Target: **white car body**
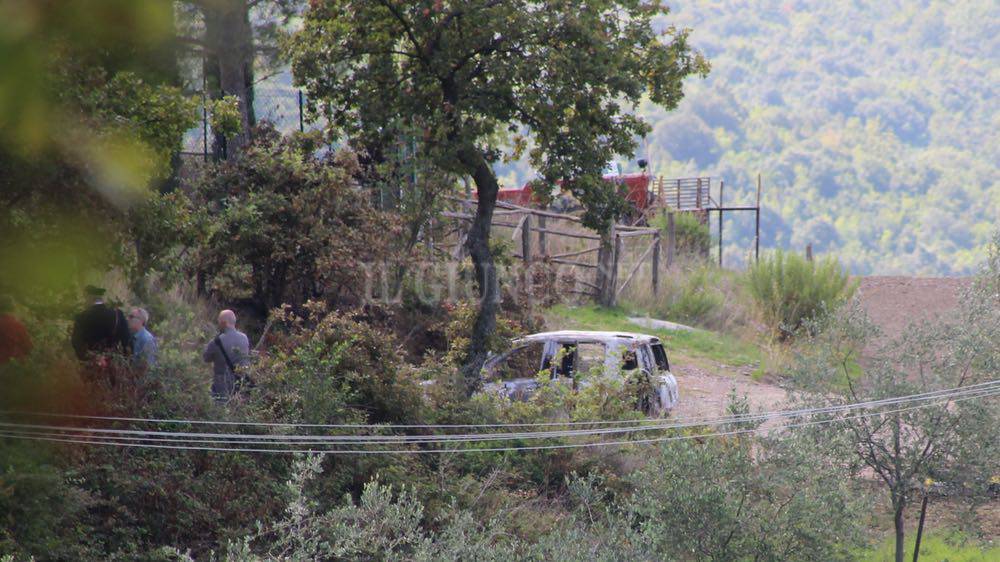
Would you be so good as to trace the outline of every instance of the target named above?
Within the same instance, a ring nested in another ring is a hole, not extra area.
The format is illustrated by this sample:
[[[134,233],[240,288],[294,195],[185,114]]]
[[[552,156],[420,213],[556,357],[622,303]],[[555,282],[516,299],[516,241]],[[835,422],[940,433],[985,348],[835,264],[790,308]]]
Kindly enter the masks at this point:
[[[676,406],[679,398],[678,385],[670,370],[666,352],[660,339],[650,335],[626,332],[578,331],[566,330],[534,334],[514,340],[512,349],[506,353],[490,358],[484,367],[488,378],[498,378],[497,373],[514,354],[531,346],[541,346],[541,352],[536,365],[533,357],[529,357],[529,362],[521,376],[505,377],[485,385],[485,390],[498,392],[515,399],[528,397],[538,385],[535,375],[542,371],[551,371],[553,378],[571,377],[582,368],[588,367],[584,361],[589,360],[590,368],[600,365],[605,376],[617,376],[636,371],[648,377],[649,384],[656,392],[655,400],[648,406],[650,414],[658,416],[665,415]],[[582,356],[584,352],[589,353],[589,359]],[[583,379],[579,384],[586,385],[587,381]],[[623,364],[628,354],[628,364]]]

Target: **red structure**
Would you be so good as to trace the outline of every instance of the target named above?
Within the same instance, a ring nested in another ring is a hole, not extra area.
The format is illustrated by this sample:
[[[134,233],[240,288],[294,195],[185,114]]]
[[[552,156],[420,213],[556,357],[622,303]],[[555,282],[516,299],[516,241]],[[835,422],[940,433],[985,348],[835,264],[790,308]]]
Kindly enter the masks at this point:
[[[628,174],[603,176],[603,180],[614,183],[624,184],[627,190],[625,197],[640,213],[645,212],[654,199],[654,195],[650,188],[653,178],[645,172]],[[498,200],[512,204],[527,207],[537,206],[533,197],[532,184],[529,182],[520,187],[501,188],[498,193]]]

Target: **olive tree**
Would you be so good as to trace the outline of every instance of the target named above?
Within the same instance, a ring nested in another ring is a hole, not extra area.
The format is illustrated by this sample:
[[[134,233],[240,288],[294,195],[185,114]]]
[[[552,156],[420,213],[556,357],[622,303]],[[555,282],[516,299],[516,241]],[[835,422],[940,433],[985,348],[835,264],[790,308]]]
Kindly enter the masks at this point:
[[[853,549],[864,542],[864,513],[868,506],[867,496],[855,494],[834,464],[825,461],[821,445],[791,430],[760,437],[751,433],[760,429],[760,422],[741,422],[720,427],[721,435],[701,440],[670,440],[645,457],[646,463],[627,477],[635,491],[622,507],[622,514],[631,520],[652,558],[668,553],[665,558],[722,561],[751,560],[852,560]],[[743,415],[751,413],[745,398],[730,401],[729,413]]]
[[[463,369],[470,390],[477,385],[489,335],[493,332],[500,293],[490,245],[490,229],[499,186],[492,164],[505,154],[518,154],[530,144],[529,158],[546,184],[561,180],[586,206],[585,224],[605,231],[625,204],[615,187],[600,181],[601,168],[616,154],[628,155],[650,127],[631,111],[643,98],[670,109],[681,101],[683,78],[708,71],[706,60],[688,46],[688,31],[670,27],[658,32],[652,20],[668,12],[658,1],[622,0],[473,0],[458,2],[438,0],[373,0],[369,2],[319,0],[312,2],[302,28],[289,43],[295,82],[307,90],[312,110],[324,114],[332,134],[371,138],[402,130],[415,132],[424,160],[436,169],[473,179],[479,199],[466,244],[473,263],[481,303]]]
[[[1000,369],[1000,237],[994,243],[988,264],[963,295],[955,317],[949,321],[911,325],[900,338],[871,341],[876,332],[857,306],[848,307],[826,325],[824,331],[809,345],[813,351],[800,364],[796,378],[812,391],[808,400],[814,404],[854,403],[965,387],[994,380]],[[834,424],[816,429],[817,438],[828,445],[844,441],[847,449],[831,446],[827,450],[853,472],[870,471],[887,492],[892,508],[895,536],[895,560],[904,560],[905,510],[929,479],[961,492],[964,497],[975,498],[977,489],[981,490],[1000,464],[1000,453],[988,444],[997,443],[1000,420],[1000,401],[994,396],[965,395],[922,404],[908,403],[858,415],[846,416]],[[866,345],[877,350],[862,359],[858,354]]]

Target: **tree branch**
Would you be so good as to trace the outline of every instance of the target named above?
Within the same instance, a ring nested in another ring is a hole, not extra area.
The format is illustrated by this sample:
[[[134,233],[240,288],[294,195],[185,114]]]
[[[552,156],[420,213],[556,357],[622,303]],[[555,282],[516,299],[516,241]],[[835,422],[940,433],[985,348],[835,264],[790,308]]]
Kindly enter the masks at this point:
[[[426,68],[430,68],[428,62],[422,54],[422,48],[420,43],[417,39],[410,23],[406,20],[404,16],[390,0],[378,0],[381,5],[386,8],[402,27],[405,33],[413,45],[417,54],[417,58],[421,61]]]

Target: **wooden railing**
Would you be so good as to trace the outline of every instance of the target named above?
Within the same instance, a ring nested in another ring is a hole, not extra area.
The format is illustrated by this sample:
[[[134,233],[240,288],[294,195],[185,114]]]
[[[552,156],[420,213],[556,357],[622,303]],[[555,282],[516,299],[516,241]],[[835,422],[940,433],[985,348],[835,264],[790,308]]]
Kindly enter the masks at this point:
[[[701,177],[670,179],[659,177],[653,182],[652,190],[655,195],[657,206],[664,206],[677,211],[692,211],[713,208],[719,206],[712,197],[710,189],[711,183],[711,177]]]

